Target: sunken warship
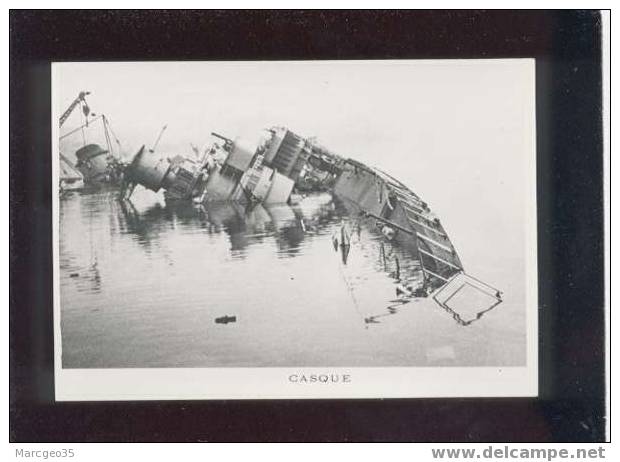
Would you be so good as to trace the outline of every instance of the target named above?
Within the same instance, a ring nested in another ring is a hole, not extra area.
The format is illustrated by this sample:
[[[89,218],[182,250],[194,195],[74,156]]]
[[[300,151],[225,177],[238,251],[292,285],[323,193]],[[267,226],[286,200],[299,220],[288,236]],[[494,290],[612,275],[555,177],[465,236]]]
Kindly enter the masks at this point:
[[[247,208],[262,204],[294,203],[307,194],[327,191],[356,217],[357,223],[363,222],[393,244],[408,249],[418,262],[422,277],[417,284],[399,283],[396,287],[397,295],[403,299],[431,297],[462,326],[470,325],[502,302],[502,293],[490,285],[466,273],[458,254],[439,218],[435,216],[426,202],[405,185],[385,172],[332,152],[312,138],[305,138],[284,127],[271,127],[261,141],[254,144],[212,133],[217,140],[200,155],[197,151],[193,159],[184,156],[164,157],[154,150],[142,146],[129,164],[124,167],[119,197],[123,201],[129,200],[137,185],[156,192],[163,190],[167,201],[190,201],[197,204],[227,201],[241,203]],[[344,223],[340,232],[333,237],[334,249],[342,251],[344,263],[349,250],[351,232]],[[366,323],[375,323],[380,315],[367,318]]]

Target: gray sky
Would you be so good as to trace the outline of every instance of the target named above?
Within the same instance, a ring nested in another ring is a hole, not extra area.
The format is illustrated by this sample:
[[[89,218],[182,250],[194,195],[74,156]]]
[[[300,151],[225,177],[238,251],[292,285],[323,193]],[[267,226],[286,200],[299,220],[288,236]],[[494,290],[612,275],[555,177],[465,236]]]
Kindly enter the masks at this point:
[[[526,170],[534,159],[534,60],[445,60],[440,61],[372,61],[103,63],[64,63],[56,66],[57,114],[65,109],[80,90],[90,90],[89,104],[94,112],[106,114],[129,156],[143,144],[151,145],[164,124],[169,125],[157,150],[173,154],[191,154],[189,142],[202,146],[209,141],[209,132],[215,131],[233,138],[237,136],[257,137],[262,128],[282,124],[303,136],[313,136],[334,152],[382,168],[404,182],[425,199],[442,220],[466,266],[480,252],[522,258],[524,246],[526,185]],[[75,113],[62,129],[62,133],[80,124]]]

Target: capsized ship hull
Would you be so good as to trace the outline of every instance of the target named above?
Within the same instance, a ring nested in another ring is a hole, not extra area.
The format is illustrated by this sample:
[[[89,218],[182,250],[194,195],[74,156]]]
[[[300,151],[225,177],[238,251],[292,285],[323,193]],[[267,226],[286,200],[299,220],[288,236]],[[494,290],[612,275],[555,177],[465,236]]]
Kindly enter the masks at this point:
[[[410,248],[419,261],[423,276],[421,285],[417,287],[403,287],[401,292],[410,297],[431,297],[463,325],[469,325],[502,301],[500,291],[466,273],[458,254],[441,223],[422,199],[401,182],[382,171],[333,153],[313,139],[306,139],[283,127],[273,127],[267,131],[269,135],[255,146],[238,139],[234,140],[212,133],[219,140],[197,161],[177,156],[171,159],[142,148],[124,173],[125,182],[121,190],[121,199],[128,199],[137,185],[156,191],[163,189],[168,200],[189,200],[199,202],[235,201],[250,207],[261,203],[268,204],[290,202],[291,197],[318,191],[328,191],[343,202],[359,219],[368,220],[381,231],[385,239]],[[344,237],[338,245],[347,247]]]

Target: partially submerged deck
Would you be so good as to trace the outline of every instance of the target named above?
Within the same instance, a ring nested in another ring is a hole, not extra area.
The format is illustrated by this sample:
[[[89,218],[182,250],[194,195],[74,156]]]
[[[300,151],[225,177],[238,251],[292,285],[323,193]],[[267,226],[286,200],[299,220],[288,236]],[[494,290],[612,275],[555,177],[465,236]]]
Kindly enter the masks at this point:
[[[363,213],[395,229],[399,233],[398,241],[413,247],[417,254],[423,270],[433,286],[441,286],[456,274],[463,271],[463,266],[456,251],[440,221],[421,198],[399,181],[379,170],[368,167],[356,161],[348,160],[345,164],[343,170],[334,187],[334,193],[355,203]]]
[[[342,171],[334,185],[333,192],[338,198],[343,199],[357,209],[359,215],[375,220],[382,227],[386,236],[413,251],[419,261],[423,276],[422,288],[411,293],[420,293],[424,296],[432,295],[434,300],[448,312],[460,325],[468,325],[477,320],[485,313],[497,306],[502,300],[500,291],[466,273],[460,259],[441,222],[419,196],[402,183],[384,172],[349,159],[342,166]]]

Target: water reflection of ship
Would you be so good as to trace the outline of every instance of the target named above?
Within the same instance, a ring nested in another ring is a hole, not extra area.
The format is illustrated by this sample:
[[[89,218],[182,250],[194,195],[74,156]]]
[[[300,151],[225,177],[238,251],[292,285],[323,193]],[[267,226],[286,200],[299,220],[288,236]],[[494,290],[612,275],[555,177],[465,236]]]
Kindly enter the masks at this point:
[[[402,306],[408,304],[413,300],[427,297],[428,293],[420,263],[410,254],[410,250],[401,248],[379,240],[378,245],[378,258],[373,259],[375,268],[379,271],[384,271],[394,282],[395,296],[397,297],[388,301],[384,309],[377,313],[364,317],[364,321],[366,325],[380,323],[381,319],[390,316],[397,314]]]
[[[278,226],[277,239],[278,246],[282,256],[293,256],[299,252],[301,243],[309,236],[324,234],[336,220],[339,220],[346,211],[335,207],[331,195],[327,194],[321,194],[308,197],[295,206],[277,205],[266,207],[274,223]]]
[[[121,232],[135,236],[139,244],[146,246],[150,246],[151,242],[158,236],[163,229],[170,227],[174,227],[172,213],[167,207],[163,207],[159,204],[156,204],[143,211],[139,212],[131,201],[118,202],[119,220]]]
[[[274,237],[279,256],[285,257],[298,255],[302,244],[309,236],[322,233],[339,215],[343,211],[336,209],[330,201],[312,204],[312,199],[302,207],[294,207],[284,204],[269,206],[259,204],[250,206],[231,201],[196,204],[182,201],[166,202],[166,206],[157,203],[139,212],[130,200],[118,202],[119,216],[121,231],[125,233],[135,235],[139,244],[147,246],[166,229],[187,228],[196,228],[196,222],[207,234],[227,233],[230,243],[230,251],[234,256],[243,258],[246,250],[250,245],[263,243],[268,236]]]
[[[72,251],[71,247],[66,245],[62,238],[59,242],[60,251],[59,254],[59,265],[65,275],[66,273],[76,286],[78,292],[87,292],[96,293],[101,291],[103,281],[99,265],[98,250],[97,241],[94,237],[95,232],[94,217],[97,213],[93,211],[95,213],[89,213],[87,220],[84,220],[82,229],[80,229],[84,236],[88,236],[88,252],[81,253]],[[90,205],[97,201],[85,200]],[[86,198],[90,199],[94,196],[85,196]]]
[[[94,293],[100,292],[102,287],[102,279],[96,255],[94,256],[92,261],[87,265],[81,265],[78,263],[79,259],[66,251],[63,251],[65,256],[61,258],[59,263],[61,268],[68,274],[71,279],[76,281],[78,291],[84,291]]]
[[[419,261],[415,259],[415,255],[408,249],[382,240],[383,235],[374,227],[363,226],[372,236],[362,242],[371,244],[355,250],[370,254],[370,258],[376,271],[386,273],[394,282],[396,298],[388,301],[385,307],[379,312],[375,314],[364,314],[360,312],[355,293],[355,289],[343,272],[341,274],[350,293],[352,300],[364,322],[367,329],[370,324],[379,324],[382,318],[396,314],[401,306],[410,303],[412,299],[428,297],[427,289]],[[332,243],[335,251],[340,254],[343,265],[346,265],[352,246],[352,241],[362,246],[361,234],[362,230],[362,220],[354,215],[353,220],[345,221],[335,230],[332,236]]]

